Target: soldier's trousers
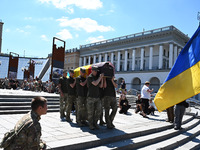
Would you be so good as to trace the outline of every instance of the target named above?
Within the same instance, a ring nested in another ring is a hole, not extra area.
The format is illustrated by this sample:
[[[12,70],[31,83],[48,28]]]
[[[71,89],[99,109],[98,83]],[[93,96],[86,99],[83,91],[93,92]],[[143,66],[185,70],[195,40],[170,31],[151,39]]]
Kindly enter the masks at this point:
[[[185,106],[183,105],[175,105],[175,110],[174,108],[175,113],[174,126],[174,127],[181,128],[182,120],[183,116],[185,112]]]
[[[87,118],[87,104],[86,97],[84,97],[78,96],[77,101],[77,110],[78,108],[77,113],[77,122],[85,121]]]
[[[105,118],[107,125],[107,126],[111,126],[112,123],[116,114],[117,110],[117,104],[116,97],[106,96],[104,98],[104,104],[105,114]],[[111,107],[112,111],[109,115],[110,110]]]
[[[87,100],[87,104],[88,118],[89,126],[94,126],[96,125],[98,120],[99,120],[101,113],[101,103],[100,98],[94,98],[88,97]]]
[[[171,107],[170,107],[166,109],[167,111],[168,121],[174,122],[174,106],[173,106]]]
[[[72,95],[68,95],[67,104],[67,112],[66,119],[70,119],[70,115],[72,108],[73,103],[74,103],[76,111],[77,111],[76,102],[76,96]]]
[[[66,115],[64,113],[66,110],[67,106],[67,102],[68,94],[67,93],[63,93],[64,96],[62,98],[60,95],[60,118],[62,118]]]

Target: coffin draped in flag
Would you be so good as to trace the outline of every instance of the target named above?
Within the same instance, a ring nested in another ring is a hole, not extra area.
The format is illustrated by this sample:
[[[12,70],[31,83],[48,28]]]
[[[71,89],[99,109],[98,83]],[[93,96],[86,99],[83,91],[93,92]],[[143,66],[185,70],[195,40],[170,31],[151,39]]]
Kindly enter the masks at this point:
[[[184,48],[183,48],[178,57],[167,78],[163,84],[160,88],[154,100],[156,106],[159,111],[162,111],[183,101],[191,97],[200,93],[200,25],[197,30],[189,41]]]
[[[105,78],[106,77],[110,77],[114,76],[114,70],[115,72],[114,65],[110,62],[99,62],[101,63],[92,64],[92,65],[88,65],[76,68],[74,71],[74,77],[78,77],[80,74],[80,68],[82,68],[82,67],[86,69],[86,73],[88,76],[91,72],[91,70],[92,66],[97,66],[99,71],[98,70],[98,74],[103,73],[104,73]]]

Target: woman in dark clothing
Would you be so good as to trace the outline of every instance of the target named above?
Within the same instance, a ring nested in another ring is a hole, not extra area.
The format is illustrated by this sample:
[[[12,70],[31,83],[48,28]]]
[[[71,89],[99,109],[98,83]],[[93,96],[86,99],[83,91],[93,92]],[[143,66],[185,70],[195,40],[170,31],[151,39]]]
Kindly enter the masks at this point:
[[[122,113],[127,114],[128,109],[132,106],[130,105],[129,105],[128,101],[125,95],[126,94],[121,94],[119,100],[119,105],[120,109],[119,113],[122,114]]]

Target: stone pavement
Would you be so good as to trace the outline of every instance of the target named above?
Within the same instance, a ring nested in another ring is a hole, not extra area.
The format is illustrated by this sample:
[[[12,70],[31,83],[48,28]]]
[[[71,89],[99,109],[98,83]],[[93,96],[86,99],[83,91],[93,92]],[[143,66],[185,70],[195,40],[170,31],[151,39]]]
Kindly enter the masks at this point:
[[[126,133],[130,133],[134,131],[142,131],[145,129],[155,128],[158,127],[158,128],[164,125],[169,125],[169,123],[165,122],[166,117],[166,113],[162,112],[160,113],[156,111],[154,116],[150,115],[149,114],[149,119],[145,118],[138,114],[135,114],[133,109],[130,109],[128,114],[126,115],[117,113],[115,119],[114,118],[114,123],[116,127],[115,129],[108,129],[104,126],[100,126],[100,130],[92,130],[92,131],[87,127],[78,127],[75,121],[75,115],[70,115],[74,122],[70,123],[69,123],[65,121],[61,123],[59,116],[59,112],[53,113],[47,113],[46,115],[42,116],[40,121],[42,128],[42,138],[47,144],[49,149],[58,147],[62,147],[68,145],[72,145],[91,141],[91,139],[94,140],[102,139],[114,136],[115,135],[122,135]],[[14,115],[0,115],[0,138],[1,140],[4,134],[4,133],[8,131],[13,128],[16,123],[23,115],[24,114],[16,114]],[[185,115],[183,119],[184,120],[188,118],[190,116]]]

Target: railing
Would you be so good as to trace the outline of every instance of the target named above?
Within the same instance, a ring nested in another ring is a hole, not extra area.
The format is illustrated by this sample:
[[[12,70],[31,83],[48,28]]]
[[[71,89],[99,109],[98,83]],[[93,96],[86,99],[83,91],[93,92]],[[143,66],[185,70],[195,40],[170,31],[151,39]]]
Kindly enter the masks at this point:
[[[80,45],[80,49],[83,48],[91,47],[92,46],[96,46],[102,44],[114,42],[127,39],[133,38],[137,37],[151,34],[156,33],[167,31],[170,31],[175,30],[182,34],[182,35],[187,36],[179,30],[173,26],[169,26],[165,27],[156,29],[143,32],[138,33],[125,36],[115,38],[111,39],[98,42],[84,45]]]

